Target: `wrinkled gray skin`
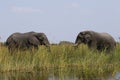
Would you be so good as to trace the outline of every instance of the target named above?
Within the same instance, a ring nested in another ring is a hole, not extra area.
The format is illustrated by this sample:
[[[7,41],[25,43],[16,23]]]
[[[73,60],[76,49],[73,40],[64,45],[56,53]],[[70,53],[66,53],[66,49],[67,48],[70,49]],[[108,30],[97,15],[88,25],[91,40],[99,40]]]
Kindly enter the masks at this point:
[[[75,46],[77,46],[82,43],[87,44],[89,48],[91,48],[96,49],[100,51],[106,50],[108,52],[113,51],[116,45],[116,41],[114,40],[112,36],[107,33],[100,33],[92,31],[83,31],[79,33],[77,37],[75,42]]]
[[[59,45],[74,45],[74,43],[69,41],[61,41],[60,40]]]
[[[25,33],[14,33],[8,37],[8,39],[6,41],[6,45],[7,45],[10,52],[12,52],[19,49],[23,50],[35,48],[36,49],[38,49],[39,44],[40,45],[44,45],[50,49],[49,46],[50,44],[45,34],[43,33],[29,32]]]

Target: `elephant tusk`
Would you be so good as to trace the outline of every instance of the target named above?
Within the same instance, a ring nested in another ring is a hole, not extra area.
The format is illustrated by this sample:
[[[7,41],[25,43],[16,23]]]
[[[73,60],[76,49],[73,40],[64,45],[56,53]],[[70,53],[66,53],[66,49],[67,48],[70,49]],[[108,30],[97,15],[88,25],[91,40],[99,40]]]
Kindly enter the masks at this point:
[[[72,46],[75,47],[76,47],[80,44],[77,43]]]

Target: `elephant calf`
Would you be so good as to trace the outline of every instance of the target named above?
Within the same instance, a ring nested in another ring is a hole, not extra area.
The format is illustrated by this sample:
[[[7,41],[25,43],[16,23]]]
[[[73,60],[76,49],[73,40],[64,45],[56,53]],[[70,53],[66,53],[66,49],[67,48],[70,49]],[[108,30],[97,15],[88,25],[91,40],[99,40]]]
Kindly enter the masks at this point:
[[[79,33],[76,39],[75,44],[77,46],[82,43],[87,44],[89,48],[97,49],[97,50],[101,51],[106,50],[108,52],[112,51],[112,49],[113,51],[116,45],[116,42],[112,36],[107,33],[100,33],[93,31],[83,31]]]
[[[39,44],[40,45],[44,45],[48,47],[49,47],[50,44],[45,34],[43,33],[32,32],[28,32],[26,33],[14,33],[8,37],[8,39],[6,41],[6,45],[7,45],[10,52],[12,52],[19,49],[23,50],[35,48],[36,49],[38,49]]]

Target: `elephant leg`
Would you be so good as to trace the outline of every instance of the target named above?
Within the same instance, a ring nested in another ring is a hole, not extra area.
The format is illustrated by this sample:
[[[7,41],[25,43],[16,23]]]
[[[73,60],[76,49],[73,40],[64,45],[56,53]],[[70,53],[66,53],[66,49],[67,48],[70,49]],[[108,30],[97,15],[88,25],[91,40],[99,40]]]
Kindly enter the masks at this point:
[[[13,48],[8,48],[9,53],[12,55],[16,52],[16,49],[12,47]]]
[[[39,49],[38,45],[31,45],[29,48],[32,53],[34,53]]]
[[[114,46],[110,45],[109,45],[106,50],[107,53],[112,53],[114,50]]]
[[[8,45],[8,50],[10,54],[13,54],[14,50],[12,46],[10,45]]]
[[[95,42],[90,43],[92,44],[88,44],[88,47],[91,49],[97,50],[97,43]]]

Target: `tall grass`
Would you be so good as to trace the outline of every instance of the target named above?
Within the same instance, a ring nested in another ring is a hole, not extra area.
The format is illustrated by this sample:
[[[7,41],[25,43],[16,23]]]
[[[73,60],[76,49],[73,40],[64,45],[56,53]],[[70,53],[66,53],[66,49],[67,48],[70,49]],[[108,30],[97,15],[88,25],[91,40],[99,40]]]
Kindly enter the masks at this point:
[[[31,72],[36,70],[36,71],[40,70],[44,70],[48,71],[50,70],[60,72],[60,73],[63,72],[62,74],[72,73],[77,75],[74,76],[80,75],[78,76],[85,77],[89,77],[104,76],[108,74],[110,74],[113,76],[119,69],[120,71],[120,45],[117,45],[117,46],[114,52],[110,54],[106,54],[104,51],[102,52],[93,51],[89,49],[88,48],[86,45],[82,45],[80,46],[76,49],[69,45],[54,45],[52,46],[51,47],[51,52],[46,51],[48,50],[43,46],[40,46],[38,51],[35,52],[35,53],[28,51],[19,51],[16,53],[15,53],[12,55],[9,53],[6,47],[1,47],[0,52],[0,72],[16,71],[25,72]]]

